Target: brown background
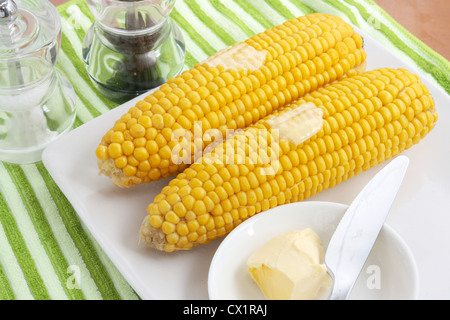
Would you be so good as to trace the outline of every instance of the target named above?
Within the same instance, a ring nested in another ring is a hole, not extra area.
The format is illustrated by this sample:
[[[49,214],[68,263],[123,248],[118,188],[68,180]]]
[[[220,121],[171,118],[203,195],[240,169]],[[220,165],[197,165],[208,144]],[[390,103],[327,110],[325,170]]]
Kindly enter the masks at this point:
[[[408,30],[413,34],[420,39],[434,50],[442,55],[450,61],[450,33],[448,29],[450,25],[450,0],[375,0],[379,5]],[[49,0],[55,5],[62,4],[68,0]]]

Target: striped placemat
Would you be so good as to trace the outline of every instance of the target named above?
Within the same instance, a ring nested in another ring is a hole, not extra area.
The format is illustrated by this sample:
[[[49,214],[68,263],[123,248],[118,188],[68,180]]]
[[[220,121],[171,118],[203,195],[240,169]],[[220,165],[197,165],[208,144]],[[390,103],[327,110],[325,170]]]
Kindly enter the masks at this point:
[[[78,218],[76,213],[41,162],[30,165],[16,165],[0,162],[0,300],[17,299],[140,299],[109,259]],[[245,39],[266,29],[298,16],[314,12],[324,12],[338,15],[367,32],[410,64],[420,69],[448,93],[450,93],[450,63],[409,33],[371,0],[178,0],[170,17],[180,26],[187,43],[186,68],[190,68],[222,48]],[[82,43],[86,32],[91,25],[93,17],[84,0],[73,0],[57,8],[61,14],[63,30],[61,50],[58,60],[58,66],[72,82],[78,97],[78,109],[75,128],[114,108],[118,105],[104,97],[92,84],[86,72],[81,56]]]

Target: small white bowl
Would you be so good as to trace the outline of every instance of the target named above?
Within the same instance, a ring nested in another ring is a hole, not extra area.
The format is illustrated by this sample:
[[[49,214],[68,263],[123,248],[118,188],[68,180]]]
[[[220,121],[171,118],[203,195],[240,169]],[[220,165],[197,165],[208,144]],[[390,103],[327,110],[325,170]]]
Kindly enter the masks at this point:
[[[246,263],[249,256],[266,242],[276,236],[293,230],[312,229],[321,239],[325,251],[337,225],[348,207],[346,205],[328,202],[305,201],[277,207],[259,214],[244,222],[235,229],[222,241],[213,258],[210,266],[208,278],[208,289],[210,300],[262,300],[266,299],[248,273]],[[349,298],[355,300],[413,300],[418,298],[418,273],[416,264],[411,252],[403,240],[392,228],[385,224],[382,229],[364,267],[357,280]]]

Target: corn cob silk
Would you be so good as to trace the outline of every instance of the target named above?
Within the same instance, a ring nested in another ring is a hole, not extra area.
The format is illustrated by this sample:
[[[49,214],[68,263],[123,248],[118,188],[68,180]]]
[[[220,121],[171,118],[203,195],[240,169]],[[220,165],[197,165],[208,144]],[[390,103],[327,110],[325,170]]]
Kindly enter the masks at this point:
[[[280,205],[304,200],[387,160],[418,143],[433,129],[438,117],[431,95],[417,76],[404,69],[380,69],[349,77],[305,95],[302,99],[271,114],[211,147],[203,156],[169,183],[147,208],[148,214],[141,225],[140,240],[149,246],[168,252],[188,249],[224,236],[245,220],[260,212]]]
[[[313,91],[335,81],[358,73],[364,68],[366,56],[361,36],[339,17],[318,13],[300,17],[268,30],[221,51],[204,62],[170,80],[138,103],[122,116],[104,136],[96,151],[100,173],[110,177],[117,186],[128,187],[169,177],[181,172],[215,139],[202,136],[196,142],[194,133],[198,126],[203,133],[211,129],[219,130],[224,138],[227,130],[243,129]],[[180,155],[175,148],[180,142],[173,138],[178,129],[192,133],[189,143],[190,150]],[[180,158],[174,162],[174,153]]]

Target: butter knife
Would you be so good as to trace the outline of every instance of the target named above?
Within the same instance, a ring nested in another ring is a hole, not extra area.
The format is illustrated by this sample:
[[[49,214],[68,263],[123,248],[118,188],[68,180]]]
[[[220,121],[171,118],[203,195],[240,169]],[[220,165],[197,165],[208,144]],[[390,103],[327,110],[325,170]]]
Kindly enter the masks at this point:
[[[329,300],[343,300],[347,299],[369,255],[388,214],[402,182],[409,164],[409,159],[405,156],[399,156],[393,160],[374,176],[353,201],[347,210],[337,227],[328,245],[324,261],[333,280],[333,284]]]

